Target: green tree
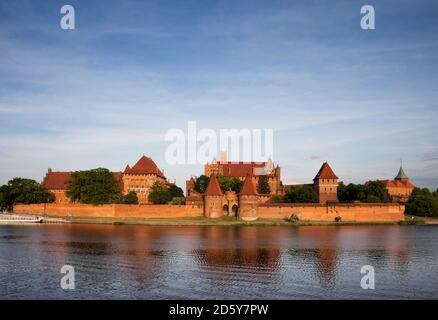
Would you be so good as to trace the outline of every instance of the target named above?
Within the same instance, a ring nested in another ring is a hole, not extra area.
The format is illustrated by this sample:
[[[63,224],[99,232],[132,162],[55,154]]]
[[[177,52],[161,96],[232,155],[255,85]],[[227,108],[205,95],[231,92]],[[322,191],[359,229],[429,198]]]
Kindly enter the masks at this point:
[[[428,193],[421,189],[416,190],[421,191],[416,194],[413,193],[408,200],[405,211],[407,215],[408,214],[417,216],[432,217],[438,217],[438,198],[432,195],[430,192]]]
[[[340,181],[338,184],[337,193],[339,202],[347,202],[346,197],[347,199],[346,186],[344,183],[345,182]]]
[[[172,198],[177,198],[184,197],[184,193],[182,189],[176,185],[175,184],[171,184],[169,187],[169,191],[171,195]]]
[[[104,168],[95,169],[83,171],[79,171],[72,173],[66,194],[73,201],[90,204],[99,204],[120,203],[122,199],[121,190],[118,182],[115,178],[112,172]]]
[[[39,183],[34,180],[30,179],[19,178],[15,178],[10,180],[6,186],[2,186],[1,196],[4,207],[8,207],[14,204],[19,203],[27,204],[38,203],[42,203],[49,202],[51,199],[50,194],[46,188],[45,188]]]
[[[381,181],[375,180],[377,181],[368,181],[365,185],[365,190],[367,198],[366,199],[376,200],[377,197],[378,201],[376,202],[388,202],[388,197],[386,188],[383,182]],[[375,202],[377,201],[373,201],[371,202]],[[369,202],[371,201],[366,201]]]
[[[267,175],[260,175],[259,178],[257,188],[258,193],[261,194],[270,194],[270,192],[269,179]]]
[[[9,190],[7,185],[2,185],[4,186],[0,186],[0,210],[6,209],[10,206],[9,195]]]
[[[370,181],[363,185],[361,184],[355,184],[351,183],[346,186],[342,181],[338,185],[338,198],[340,202],[352,202],[356,201],[377,203],[380,202],[388,202],[388,197],[386,189],[384,183],[380,181]]]
[[[204,175],[201,175],[195,179],[195,191],[202,193],[204,193],[206,190],[209,183],[210,178]]]
[[[138,199],[137,195],[135,191],[130,191],[125,195],[123,200],[124,204],[138,204]]]
[[[365,202],[370,203],[377,203],[381,202],[381,199],[378,197],[374,195],[370,194],[367,197]]]
[[[217,179],[219,184],[222,192],[231,191],[235,191],[233,192],[239,193],[243,183],[239,178],[235,177],[226,177],[218,174]]]
[[[153,184],[151,193],[149,195],[149,201],[150,201],[155,204],[165,204],[169,203],[172,199],[172,196],[170,192],[168,187],[167,187],[158,181]]]
[[[287,189],[284,196],[283,197],[283,201],[289,203],[317,203],[318,201],[318,197],[316,193],[311,186],[307,185],[303,185],[305,186],[293,186]]]

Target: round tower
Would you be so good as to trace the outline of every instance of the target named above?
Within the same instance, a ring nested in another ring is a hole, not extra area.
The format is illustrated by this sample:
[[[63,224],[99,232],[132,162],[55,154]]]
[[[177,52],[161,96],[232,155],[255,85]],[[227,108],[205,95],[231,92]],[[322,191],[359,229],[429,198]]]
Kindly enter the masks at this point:
[[[252,176],[248,174],[245,179],[244,183],[241,190],[239,194],[239,205],[238,216],[241,220],[250,221],[257,219],[257,210],[258,194],[255,187]]]
[[[215,174],[212,174],[207,188],[204,194],[204,216],[211,218],[218,218],[222,216],[223,194],[221,190]]]

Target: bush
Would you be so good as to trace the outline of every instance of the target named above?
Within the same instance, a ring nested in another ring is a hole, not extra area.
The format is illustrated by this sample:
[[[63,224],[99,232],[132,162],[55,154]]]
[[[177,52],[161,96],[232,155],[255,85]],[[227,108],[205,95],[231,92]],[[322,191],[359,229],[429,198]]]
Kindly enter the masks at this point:
[[[335,218],[335,222],[339,223],[340,222],[342,221],[342,217],[338,216],[336,217]]]
[[[185,197],[173,197],[171,201],[171,204],[174,205],[184,205],[185,203]]]
[[[291,215],[288,219],[289,222],[295,223],[299,221],[300,219],[299,220],[299,215],[295,213]]]
[[[272,196],[269,200],[270,203],[282,203],[283,201],[283,200],[282,196],[278,195],[274,195],[276,196]]]
[[[135,191],[131,191],[124,197],[123,202],[125,204],[138,204],[138,199],[137,195]]]

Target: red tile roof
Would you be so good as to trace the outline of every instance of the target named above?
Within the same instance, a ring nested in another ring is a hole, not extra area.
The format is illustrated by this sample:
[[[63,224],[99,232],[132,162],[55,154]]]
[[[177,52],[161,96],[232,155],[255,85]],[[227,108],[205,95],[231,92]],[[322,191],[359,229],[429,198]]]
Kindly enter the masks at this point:
[[[244,177],[248,174],[254,175],[256,174],[260,174],[257,169],[262,169],[266,166],[266,162],[230,162],[218,162],[218,164],[223,170],[222,175],[225,176],[240,177]]]
[[[210,175],[210,179],[209,183],[205,192],[205,195],[210,196],[219,196],[223,195],[215,174]]]
[[[385,185],[385,187],[396,187],[396,185],[394,181],[392,180],[387,180],[383,181]]]
[[[125,169],[123,173],[126,174],[155,174],[160,177],[165,178],[164,174],[162,172],[151,158],[144,156],[142,156],[132,168],[128,165]]]
[[[314,179],[338,179],[338,178],[333,171],[327,162],[324,162]]]
[[[70,181],[71,177],[71,173],[69,172],[56,172],[49,169],[46,175],[43,180],[42,184],[46,189],[51,190],[66,190],[68,186],[68,182]]]
[[[239,194],[242,195],[256,195],[258,194],[255,187],[253,180],[251,175],[247,175],[243,184],[243,186]]]
[[[412,183],[407,180],[404,180],[400,182],[402,183],[408,188],[415,188],[415,187]]]
[[[412,183],[407,180],[399,181],[401,180],[385,180],[383,181],[384,183],[386,188],[413,188],[415,187]]]

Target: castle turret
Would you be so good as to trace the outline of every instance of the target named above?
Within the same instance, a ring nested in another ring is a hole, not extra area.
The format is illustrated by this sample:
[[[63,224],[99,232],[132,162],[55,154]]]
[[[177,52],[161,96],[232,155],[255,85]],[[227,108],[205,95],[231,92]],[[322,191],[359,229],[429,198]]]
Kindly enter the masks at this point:
[[[221,190],[215,174],[212,174],[207,188],[204,194],[204,216],[212,218],[218,218],[222,216],[223,194]]]
[[[255,187],[252,176],[248,174],[246,177],[241,190],[239,194],[239,205],[238,216],[240,219],[249,221],[257,219],[257,206],[258,194]]]
[[[405,173],[401,165],[399,171],[397,175],[394,179],[394,180],[405,181],[409,180],[408,176]]]
[[[320,203],[335,202],[339,201],[338,200],[337,194],[338,182],[338,178],[333,171],[327,162],[324,162],[314,179],[314,189],[318,196]]]

